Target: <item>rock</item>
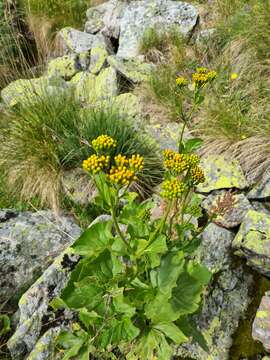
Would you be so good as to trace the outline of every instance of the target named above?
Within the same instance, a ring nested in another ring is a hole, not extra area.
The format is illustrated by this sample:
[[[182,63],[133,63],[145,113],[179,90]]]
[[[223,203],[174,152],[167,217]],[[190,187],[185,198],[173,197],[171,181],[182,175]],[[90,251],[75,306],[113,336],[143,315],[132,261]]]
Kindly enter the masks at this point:
[[[201,312],[193,317],[192,321],[203,335],[209,349],[209,353],[205,352],[198,344],[189,342],[180,346],[177,351],[178,356],[200,360],[230,360],[229,354],[233,341],[234,334],[238,327],[240,319],[244,316],[252,299],[249,294],[254,284],[252,276],[246,272],[241,264],[236,263],[231,251],[231,245],[234,235],[231,231],[221,228],[214,224],[210,224],[203,233],[202,243],[195,258],[198,259],[213,272],[213,280],[206,292]]]
[[[174,122],[169,122],[171,123],[163,124],[153,124],[147,126],[146,129],[150,136],[156,140],[162,150],[167,149],[171,149],[175,151],[178,151],[178,142],[181,129],[181,124]],[[192,137],[190,135],[188,130],[186,129],[184,133],[184,139],[188,139]]]
[[[117,54],[119,57],[130,58],[137,56],[139,53],[140,42],[145,30],[156,25],[164,28],[164,31],[170,27],[174,26],[175,28],[179,29],[179,33],[185,35],[191,32],[196,24],[198,17],[198,13],[195,7],[190,4],[186,3],[169,0],[144,0],[140,1],[131,1],[124,10],[120,20],[120,29],[119,46]]]
[[[266,350],[270,352],[270,292],[267,292],[263,297],[261,301],[260,305],[257,311],[252,327],[252,337],[256,340],[261,342]],[[262,359],[268,359],[270,358],[266,357]]]
[[[252,210],[249,210],[245,217],[237,234],[233,242],[233,246],[236,251],[235,252],[236,255],[243,257],[247,260],[247,264],[266,276],[270,276],[270,217],[263,213]]]
[[[268,202],[261,201],[263,202],[257,201],[252,201],[251,203],[254,210],[257,210],[255,211],[261,212],[269,216],[270,216],[270,203]]]
[[[127,4],[126,0],[121,1],[117,0],[111,0],[100,5],[95,7],[91,7],[87,12],[87,17],[88,21],[86,23],[85,27],[85,31],[89,33],[94,34],[100,31],[109,38],[113,38],[118,39],[120,32],[120,19]]]
[[[133,58],[127,60],[119,58],[119,56],[118,56],[113,55],[109,56],[107,60],[110,65],[114,68],[127,80],[135,84],[137,84],[144,81],[147,81],[149,75],[153,69],[154,67],[152,64],[144,63],[140,57]]]
[[[113,98],[117,96],[118,92],[118,88],[116,71],[111,67],[102,70],[98,76],[94,76],[93,74],[89,73],[79,73],[74,77],[70,83],[76,86],[75,91],[75,96],[83,102],[87,104],[93,104],[107,100],[112,101]]]
[[[68,198],[72,200],[75,203],[81,205],[86,205],[90,203],[97,194],[96,188],[89,176],[82,169],[78,168],[79,169],[74,169],[64,172],[62,183],[64,192]]]
[[[106,60],[108,56],[108,53],[105,47],[101,46],[95,46],[97,47],[93,47],[91,51],[91,56],[90,69],[89,67],[90,72],[94,74],[98,74],[104,66],[106,64]]]
[[[221,155],[210,155],[202,159],[201,166],[204,170],[206,181],[202,184],[197,185],[197,192],[207,193],[214,190],[230,188],[244,189],[249,186],[244,176],[243,172],[237,160],[230,160]]]
[[[1,96],[5,104],[9,106],[13,106],[19,103],[26,103],[28,102],[33,103],[37,99],[47,94],[58,93],[65,90],[67,87],[67,85],[63,79],[50,78],[46,77],[39,77],[41,78],[28,79],[22,79],[11,82],[10,84],[1,91]]]
[[[131,93],[125,93],[119,95],[113,100],[112,104],[112,108],[117,110],[120,114],[126,115],[129,119],[135,119],[140,122],[143,118],[142,106],[137,96]]]
[[[27,291],[21,298],[19,302],[20,317],[19,324],[15,332],[9,340],[8,345],[11,355],[14,360],[21,360],[25,359],[32,360],[49,360],[54,359],[53,355],[50,351],[51,345],[54,341],[55,334],[61,329],[66,328],[74,319],[73,311],[67,310],[58,318],[54,319],[58,321],[50,321],[51,318],[56,316],[49,307],[51,300],[57,297],[65,287],[69,279],[71,272],[79,261],[79,256],[74,254],[72,248],[68,247],[60,254],[41,276]],[[103,217],[101,216],[94,221],[90,226],[99,221],[104,221],[109,220],[107,216]],[[44,318],[45,319],[46,331],[43,335],[44,325]],[[48,327],[48,321],[51,325],[50,330]],[[29,357],[25,356],[30,353]],[[48,353],[50,357],[46,357]]]
[[[59,32],[58,35],[65,52],[79,54],[83,52],[88,52],[94,47],[102,45],[102,46],[106,47],[106,43],[105,39],[102,34],[93,35],[74,29],[70,27],[66,27]]]
[[[65,55],[65,56],[54,59],[50,61],[48,65],[48,69],[47,73],[49,77],[51,76],[60,77],[66,80],[70,80],[73,76],[81,70],[78,63],[78,57],[75,55]]]
[[[0,297],[2,302],[14,296],[18,296],[24,291],[31,286],[42,273],[64,249],[78,237],[81,231],[71,218],[61,216],[57,221],[51,211],[39,211],[35,213],[27,212],[18,212],[11,210],[1,210],[0,233]]]
[[[230,192],[223,190],[217,191],[209,195],[204,199],[201,206],[209,212],[212,208],[216,206],[218,200],[227,199],[231,198],[233,202],[232,205],[231,210],[229,210],[223,215],[218,215],[214,221],[218,224],[226,228],[232,228],[236,227],[241,224],[248,210],[253,208],[252,206],[244,194],[234,194],[230,195]]]
[[[270,169],[268,169],[263,175],[262,179],[259,181],[247,195],[248,199],[264,199],[270,197]]]

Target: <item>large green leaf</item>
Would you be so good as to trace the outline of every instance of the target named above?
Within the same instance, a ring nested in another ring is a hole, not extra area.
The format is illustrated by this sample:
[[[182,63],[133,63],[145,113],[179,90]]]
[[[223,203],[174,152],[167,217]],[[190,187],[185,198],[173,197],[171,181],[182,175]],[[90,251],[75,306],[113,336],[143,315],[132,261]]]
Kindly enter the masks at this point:
[[[76,253],[81,255],[90,257],[91,256],[97,256],[101,252],[108,247],[110,243],[113,238],[111,231],[112,227],[112,221],[106,222],[100,222],[93,225],[83,233],[80,237],[72,246],[75,252]]]
[[[158,287],[160,292],[164,294],[171,294],[172,289],[176,284],[178,278],[180,274],[183,270],[184,262],[184,254],[179,251],[173,251],[168,253],[161,259],[161,263],[159,272],[158,277]]]
[[[135,314],[136,310],[136,308],[132,306],[128,303],[128,299],[124,298],[123,291],[124,289],[122,288],[118,288],[113,298],[113,302],[116,312],[124,314],[129,317],[131,317]]]
[[[165,336],[169,338],[175,343],[179,345],[180,344],[188,340],[188,339],[182,331],[173,323],[162,323],[154,325],[154,328],[162,332]]]

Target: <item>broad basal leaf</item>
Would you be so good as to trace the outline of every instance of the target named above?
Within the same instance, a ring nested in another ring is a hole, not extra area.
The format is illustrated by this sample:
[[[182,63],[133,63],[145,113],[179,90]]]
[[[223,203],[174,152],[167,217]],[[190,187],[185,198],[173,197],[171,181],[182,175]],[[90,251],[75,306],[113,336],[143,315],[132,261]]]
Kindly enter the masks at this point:
[[[173,251],[166,254],[163,258],[162,256],[160,268],[158,276],[158,287],[160,292],[164,294],[170,294],[172,289],[176,284],[178,278],[180,274],[183,270],[184,262],[184,254],[181,252],[177,251]]]
[[[80,237],[72,246],[75,252],[76,253],[81,255],[90,257],[91,256],[97,255],[109,246],[110,242],[113,237],[111,233],[112,224],[109,220],[108,222],[100,222],[93,225],[83,233]]]
[[[154,327],[155,329],[160,331],[167,337],[171,339],[174,343],[179,345],[180,344],[188,340],[188,339],[185,335],[175,324],[171,322],[172,323],[161,323],[154,325]]]

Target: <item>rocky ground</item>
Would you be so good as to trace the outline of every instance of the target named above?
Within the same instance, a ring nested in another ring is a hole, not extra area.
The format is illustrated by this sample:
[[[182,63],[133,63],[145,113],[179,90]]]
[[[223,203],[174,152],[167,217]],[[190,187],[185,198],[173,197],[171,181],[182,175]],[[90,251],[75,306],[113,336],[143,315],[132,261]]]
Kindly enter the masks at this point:
[[[205,229],[202,238],[202,243],[196,255],[215,275],[207,291],[201,313],[194,317],[206,340],[211,352],[206,352],[196,344],[187,343],[175,350],[178,357],[202,360],[230,360],[234,337],[243,319],[247,318],[252,322],[252,339],[263,343],[264,349],[248,358],[268,360],[263,355],[270,351],[270,291],[264,295],[256,314],[247,312],[258,291],[258,276],[270,277],[270,173],[266,172],[261,182],[250,184],[237,161],[221,156],[207,156],[202,162],[207,181],[196,189],[203,199],[203,207],[207,213],[220,196],[229,198],[233,193],[234,201],[233,209]],[[199,21],[198,11],[193,5],[167,0],[129,1],[112,0],[88,10],[85,32],[70,28],[63,29],[59,34],[63,50],[63,56],[51,60],[43,77],[32,80],[19,80],[12,83],[2,91],[3,101],[9,106],[26,101],[31,89],[31,97],[37,96],[45,86],[50,92],[58,92],[69,88],[75,90],[75,94],[85,105],[94,103],[107,106],[112,104],[135,118],[144,118],[140,101],[131,91],[133,86],[145,80],[154,65],[145,62],[138,49],[143,30],[154,24],[161,24],[165,26],[176,25],[185,36],[191,36]],[[49,306],[49,302],[63,289],[78,258],[74,257],[69,247],[82,231],[70,218],[63,216],[56,219],[50,211],[26,212],[21,213],[3,208],[0,212],[0,291],[1,301],[8,301],[18,294],[23,294],[19,301],[19,309],[13,319],[17,329],[7,343],[13,360],[51,360],[52,342],[62,327],[67,327],[73,313],[63,313],[56,319]],[[176,147],[176,124],[146,124],[148,131],[157,141],[162,149]],[[83,195],[86,184],[80,181],[80,171],[66,175],[66,189],[72,188],[72,200],[81,203],[88,201]],[[198,40],[211,36],[211,29],[197,32]]]

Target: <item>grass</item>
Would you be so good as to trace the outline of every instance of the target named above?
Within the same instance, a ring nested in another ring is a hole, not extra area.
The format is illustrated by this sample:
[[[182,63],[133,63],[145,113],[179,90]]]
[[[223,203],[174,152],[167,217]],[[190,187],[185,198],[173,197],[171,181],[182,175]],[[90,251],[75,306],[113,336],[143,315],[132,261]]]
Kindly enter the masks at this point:
[[[11,191],[15,194],[19,194],[21,199],[28,200],[38,197],[42,206],[46,205],[57,211],[60,207],[60,203],[62,191],[62,180],[64,171],[81,166],[82,160],[89,156],[91,152],[89,142],[100,134],[105,133],[116,138],[118,145],[115,151],[130,155],[137,152],[145,156],[145,169],[140,179],[140,187],[148,193],[160,180],[162,170],[156,146],[139,127],[134,128],[127,118],[112,109],[81,109],[80,104],[69,95],[63,94],[56,97],[46,94],[34,104],[29,103],[9,109],[4,115],[0,125],[0,171],[5,177]]]

